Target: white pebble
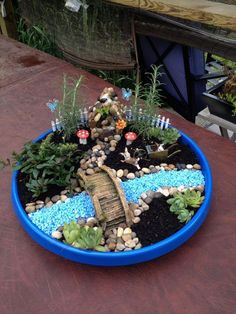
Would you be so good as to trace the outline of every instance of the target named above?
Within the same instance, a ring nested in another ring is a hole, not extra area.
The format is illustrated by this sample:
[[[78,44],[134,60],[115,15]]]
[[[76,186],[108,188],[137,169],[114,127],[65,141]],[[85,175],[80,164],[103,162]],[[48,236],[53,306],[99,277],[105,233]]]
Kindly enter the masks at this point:
[[[148,168],[144,168],[146,167],[142,168],[143,173],[148,174],[152,171]]]
[[[120,141],[121,137],[119,134],[115,134],[117,135],[114,135],[114,140],[118,141],[116,142]],[[104,140],[105,140],[105,139],[104,138]]]
[[[54,231],[54,233],[53,231],[51,235],[52,237],[53,238],[58,239],[58,240],[62,238],[62,233],[59,231]]]
[[[141,218],[140,220],[140,217],[136,217],[133,219],[133,223],[135,223],[135,224],[140,222]]]
[[[118,178],[122,178],[124,173],[125,172],[121,169],[119,169],[116,173],[116,174]]]
[[[126,234],[131,234],[132,232],[132,230],[128,227],[126,228],[125,228],[123,233]]]
[[[136,245],[134,241],[133,240],[129,240],[125,242],[125,246],[129,248],[134,248]]]
[[[121,251],[125,249],[125,245],[121,243],[117,243],[116,248],[116,250]]]
[[[123,230],[124,232],[123,228],[119,227],[118,228],[117,233],[117,237],[121,237],[123,234]]]
[[[193,168],[193,165],[189,164],[188,165],[187,163],[186,168],[190,170],[191,169]]]
[[[138,216],[142,213],[140,209],[135,209],[134,211],[134,215],[137,217]]]
[[[132,179],[130,180],[135,179],[135,174],[133,173],[128,173],[127,178],[128,179]]]

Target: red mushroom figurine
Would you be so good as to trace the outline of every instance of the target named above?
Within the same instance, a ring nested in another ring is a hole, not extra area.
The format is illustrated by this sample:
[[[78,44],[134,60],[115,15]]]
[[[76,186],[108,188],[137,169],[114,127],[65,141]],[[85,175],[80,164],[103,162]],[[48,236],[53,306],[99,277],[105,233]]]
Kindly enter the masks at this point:
[[[80,144],[86,145],[87,143],[87,139],[89,136],[89,132],[86,130],[78,130],[76,134],[79,139]]]
[[[125,134],[125,139],[127,140],[126,143],[127,146],[132,144],[133,141],[136,140],[137,136],[138,135],[134,132],[129,132]]]

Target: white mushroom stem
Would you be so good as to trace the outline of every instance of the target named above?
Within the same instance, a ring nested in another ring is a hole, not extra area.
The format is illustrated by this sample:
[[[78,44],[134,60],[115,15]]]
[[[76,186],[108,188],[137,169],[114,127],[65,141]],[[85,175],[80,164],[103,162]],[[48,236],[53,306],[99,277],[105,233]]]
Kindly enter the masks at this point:
[[[134,140],[127,140],[126,143],[127,146],[131,145],[133,141]]]
[[[79,140],[80,144],[86,145],[87,143],[87,139],[85,138],[80,138]]]

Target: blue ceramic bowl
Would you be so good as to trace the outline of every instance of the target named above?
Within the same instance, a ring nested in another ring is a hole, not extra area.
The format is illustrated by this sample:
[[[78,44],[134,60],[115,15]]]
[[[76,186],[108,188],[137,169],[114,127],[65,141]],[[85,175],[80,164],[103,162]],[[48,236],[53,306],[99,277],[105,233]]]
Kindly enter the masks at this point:
[[[177,248],[190,238],[198,229],[204,221],[207,215],[210,204],[212,192],[212,180],[211,171],[207,160],[202,152],[195,142],[186,135],[181,132],[181,142],[190,146],[197,156],[201,165],[205,180],[205,199],[203,203],[191,220],[182,228],[174,234],[163,240],[155,244],[136,250],[118,253],[110,252],[104,253],[95,251],[81,250],[65,244],[47,235],[39,229],[30,221],[20,202],[17,187],[17,181],[18,171],[13,172],[12,181],[12,199],[17,217],[26,231],[35,241],[48,250],[65,258],[77,262],[100,266],[118,266],[134,264],[148,261],[161,256]],[[35,140],[36,141],[42,140],[51,131],[47,131]]]

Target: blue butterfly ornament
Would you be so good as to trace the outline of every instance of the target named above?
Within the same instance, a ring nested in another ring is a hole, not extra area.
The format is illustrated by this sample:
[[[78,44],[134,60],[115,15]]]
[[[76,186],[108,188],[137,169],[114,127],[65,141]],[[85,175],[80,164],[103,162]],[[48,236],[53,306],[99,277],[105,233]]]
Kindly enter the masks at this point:
[[[48,108],[49,108],[51,112],[55,112],[56,109],[58,104],[58,100],[54,99],[52,100],[54,101],[50,101],[46,104]]]
[[[132,95],[132,90],[128,88],[127,89],[123,88],[122,89],[122,98],[126,100],[126,101],[130,101],[129,100]]]

